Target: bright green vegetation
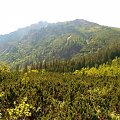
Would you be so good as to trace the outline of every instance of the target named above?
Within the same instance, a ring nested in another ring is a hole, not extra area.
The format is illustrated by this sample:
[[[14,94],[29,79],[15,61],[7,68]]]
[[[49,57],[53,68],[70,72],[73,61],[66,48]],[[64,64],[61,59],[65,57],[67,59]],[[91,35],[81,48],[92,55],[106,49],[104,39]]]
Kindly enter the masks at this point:
[[[1,63],[0,68],[0,113],[2,120],[17,120],[21,119],[30,120],[69,120],[102,120],[100,119],[107,120],[120,120],[120,58],[115,58],[117,59],[112,60],[111,64],[105,63],[107,64],[100,65],[96,67],[88,68],[83,68],[70,73],[68,72],[61,73],[57,72],[48,72],[44,69],[39,70],[35,69],[30,70],[26,68],[21,72],[18,67],[14,70],[10,71],[9,68],[5,64]]]

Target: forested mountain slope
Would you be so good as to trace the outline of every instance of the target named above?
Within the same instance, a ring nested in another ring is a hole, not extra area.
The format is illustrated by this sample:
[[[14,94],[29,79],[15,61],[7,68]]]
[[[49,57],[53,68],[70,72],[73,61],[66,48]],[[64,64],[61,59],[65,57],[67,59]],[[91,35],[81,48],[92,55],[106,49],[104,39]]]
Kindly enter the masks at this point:
[[[86,55],[90,53],[95,53],[102,49],[107,47],[111,45],[111,44],[118,43],[120,42],[120,31],[119,29],[103,26],[85,20],[79,19],[75,19],[77,20],[64,22],[54,23],[40,22],[40,23],[32,25],[28,27],[20,29],[12,33],[5,35],[0,36],[0,60],[6,62],[10,64],[15,65],[20,63],[21,64],[25,63],[25,61],[37,61],[42,60],[63,59],[76,59],[80,56]]]

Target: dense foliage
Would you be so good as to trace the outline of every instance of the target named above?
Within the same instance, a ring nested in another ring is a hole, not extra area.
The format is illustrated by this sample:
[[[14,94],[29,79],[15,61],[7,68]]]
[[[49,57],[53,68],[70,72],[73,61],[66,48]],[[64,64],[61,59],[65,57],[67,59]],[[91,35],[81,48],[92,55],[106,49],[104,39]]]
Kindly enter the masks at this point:
[[[79,70],[84,67],[90,68],[93,67],[97,67],[102,64],[105,63],[111,64],[113,59],[115,59],[115,57],[119,57],[120,55],[120,43],[117,42],[113,44],[108,46],[108,47],[101,49],[98,51],[94,53],[90,53],[86,55],[81,56],[77,56],[77,58],[65,60],[61,59],[51,59],[53,60],[47,59],[41,60],[36,58],[33,62],[33,60],[30,60],[26,61],[25,66],[27,72],[27,69],[31,69],[32,70],[36,69],[40,71],[40,70],[45,69],[50,72],[74,72],[75,70]],[[19,68],[21,68],[21,66],[19,63]]]
[[[87,68],[83,68],[72,73],[64,73],[48,72],[44,69],[39,71],[35,69],[30,70],[25,68],[23,71],[20,71],[18,66],[15,71],[10,71],[6,65],[2,63],[0,66],[0,116],[2,120],[18,120],[22,119],[29,120],[83,120],[120,120],[120,58],[115,58],[111,64],[104,64],[97,67]]]

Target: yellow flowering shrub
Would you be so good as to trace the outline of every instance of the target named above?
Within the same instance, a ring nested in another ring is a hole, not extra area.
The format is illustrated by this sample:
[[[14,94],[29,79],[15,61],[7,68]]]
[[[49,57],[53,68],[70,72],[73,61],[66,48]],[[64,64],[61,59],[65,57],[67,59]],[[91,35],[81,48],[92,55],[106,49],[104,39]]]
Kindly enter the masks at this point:
[[[19,118],[25,118],[29,116],[31,116],[31,110],[35,108],[31,105],[27,103],[27,97],[24,97],[20,104],[17,104],[19,105],[15,106],[16,107],[14,108],[7,109],[8,112],[11,120],[17,120]],[[15,101],[14,104],[15,105],[16,105],[16,103]]]

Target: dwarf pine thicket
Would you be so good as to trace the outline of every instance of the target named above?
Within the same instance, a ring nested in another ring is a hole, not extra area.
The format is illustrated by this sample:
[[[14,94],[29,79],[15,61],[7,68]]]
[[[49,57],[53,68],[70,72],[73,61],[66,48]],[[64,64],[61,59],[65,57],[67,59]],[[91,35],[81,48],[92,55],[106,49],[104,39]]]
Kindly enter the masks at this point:
[[[88,68],[87,67],[80,70],[76,70],[73,72],[49,72],[45,69],[39,70],[35,69],[29,70],[31,69],[21,71],[18,67],[16,70],[12,70],[6,65],[2,63],[0,65],[0,118],[3,120],[18,120],[22,119],[29,120],[83,120],[102,120],[100,119],[108,120],[106,119],[113,120],[120,120],[120,58],[115,58],[110,64],[106,63],[107,64],[102,64],[96,67]]]

